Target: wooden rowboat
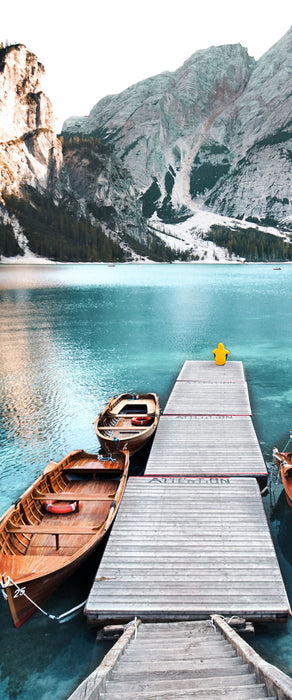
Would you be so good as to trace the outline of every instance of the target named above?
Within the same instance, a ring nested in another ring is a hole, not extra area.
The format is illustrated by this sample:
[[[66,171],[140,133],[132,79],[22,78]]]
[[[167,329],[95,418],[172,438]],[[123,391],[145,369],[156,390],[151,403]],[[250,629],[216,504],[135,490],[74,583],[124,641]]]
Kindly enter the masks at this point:
[[[121,451],[106,457],[102,457],[79,450],[70,453],[58,463],[50,462],[42,474],[4,515],[0,523],[0,564],[1,586],[8,603],[14,624],[17,628],[44,602],[68,576],[75,571],[100,543],[115,518],[125,488],[129,466],[129,451]]]
[[[292,435],[290,432],[290,437],[287,444],[281,453],[276,447],[273,451],[273,455],[274,461],[278,469],[285,492],[286,500],[289,506],[292,508]]]
[[[110,452],[115,449],[128,449],[131,455],[141,449],[149,438],[152,436],[156,429],[159,417],[159,400],[157,395],[153,393],[139,395],[123,394],[111,399],[103,411],[96,419],[94,423],[96,434],[102,447],[105,451]]]

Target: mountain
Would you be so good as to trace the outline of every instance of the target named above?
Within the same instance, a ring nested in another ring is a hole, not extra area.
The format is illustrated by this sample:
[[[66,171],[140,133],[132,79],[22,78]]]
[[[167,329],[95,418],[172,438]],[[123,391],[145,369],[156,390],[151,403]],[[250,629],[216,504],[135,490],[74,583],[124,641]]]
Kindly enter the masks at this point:
[[[24,45],[19,44],[0,49],[0,255],[7,257],[18,255],[31,258],[30,251],[39,256],[60,260],[124,260],[132,256],[132,237],[142,252],[147,249],[148,236],[141,210],[141,205],[137,206],[135,192],[131,178],[123,165],[111,150],[95,139],[75,139],[62,144],[62,140],[56,136],[54,115],[50,101],[41,90],[41,85],[44,69],[35,55],[28,51]]]
[[[197,52],[175,72],[162,74],[133,86],[119,95],[106,97],[97,104],[86,118],[75,120],[71,118],[64,123],[63,131],[90,133],[98,134],[104,142],[110,143],[129,171],[142,197],[146,215],[157,212],[162,220],[174,222],[181,209],[193,212],[202,206],[214,212],[238,218],[252,217],[262,223],[289,224],[292,217],[291,199],[289,185],[291,180],[292,96],[292,28],[286,35],[257,62],[239,45],[220,46]]]
[[[16,234],[15,219],[28,237],[29,247],[41,254],[28,222],[34,209],[40,218],[49,205],[41,206],[39,196],[50,200],[51,231],[46,235],[46,221],[41,220],[43,238],[49,237],[51,256],[55,259],[100,259],[101,254],[111,256],[115,245],[116,259],[135,259],[141,255],[151,260],[292,259],[289,231],[292,227],[291,177],[292,173],[292,28],[281,40],[256,62],[240,44],[213,47],[196,52],[176,71],[163,73],[133,85],[120,94],[107,96],[95,105],[88,116],[70,117],[65,121],[60,139],[55,137],[50,103],[40,90],[40,80],[43,70],[36,58],[21,45],[0,50],[0,157],[3,224],[12,223]],[[48,244],[41,251],[48,255]]]
[[[258,61],[243,92],[236,100],[214,123],[205,141],[197,155],[193,170],[193,197],[203,188],[198,183],[198,173],[202,164],[216,165],[216,150],[222,149],[226,166],[226,173],[223,180],[217,180],[212,189],[204,191],[204,200],[207,205],[218,212],[241,218],[251,217],[263,223],[292,227],[291,175],[292,171],[292,27],[289,32]]]
[[[55,121],[50,101],[41,90],[41,82],[44,72],[44,67],[38,61],[35,55],[28,51],[24,45],[17,45],[0,49],[0,145],[1,189],[8,193],[21,190],[22,186],[30,185],[35,188],[41,188],[56,195],[58,190],[58,181],[62,159],[62,150],[61,145],[55,134]]]
[[[205,140],[215,120],[243,92],[255,62],[240,45],[211,48],[194,54],[183,66],[173,73],[165,73],[141,82],[118,95],[107,97],[98,103],[85,120],[76,122],[76,130],[82,128],[82,133],[96,133],[105,143],[111,143],[115,151],[132,175],[135,184],[143,198],[146,216],[155,208],[155,202],[159,200],[158,207],[171,201],[176,210],[190,203],[190,176],[192,164],[201,145]],[[74,131],[74,123],[71,119],[63,125],[63,131]]]

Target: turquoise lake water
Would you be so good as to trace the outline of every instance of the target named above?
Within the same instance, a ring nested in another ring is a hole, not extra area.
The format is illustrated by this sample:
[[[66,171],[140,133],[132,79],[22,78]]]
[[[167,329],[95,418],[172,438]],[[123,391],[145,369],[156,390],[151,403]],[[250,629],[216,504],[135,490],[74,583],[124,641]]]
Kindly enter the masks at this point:
[[[292,265],[282,265],[279,271],[269,264],[239,265],[173,265],[92,265],[0,266],[0,383],[1,401],[0,440],[1,452],[0,475],[0,511],[1,515],[39,474],[51,459],[57,461],[72,449],[99,450],[92,422],[112,395],[128,392],[157,392],[162,410],[185,359],[213,360],[212,350],[221,340],[230,351],[229,360],[240,360],[244,364],[253,414],[253,421],[265,460],[270,464],[273,446],[283,447],[292,425]],[[18,631],[12,626],[6,602],[0,597],[0,633],[1,653],[0,698],[28,700],[63,700],[100,661],[109,647],[103,642],[96,643],[94,631],[88,630],[82,614],[60,626],[37,612]],[[281,486],[277,485],[272,495],[265,496],[264,502],[288,594],[292,602],[292,512],[286,504]],[[262,628],[250,642],[268,660],[292,676],[292,627],[290,622],[279,630]],[[43,606],[49,613],[58,614],[80,603],[86,596],[97,565],[94,560]],[[143,455],[132,466],[133,472],[143,468]]]

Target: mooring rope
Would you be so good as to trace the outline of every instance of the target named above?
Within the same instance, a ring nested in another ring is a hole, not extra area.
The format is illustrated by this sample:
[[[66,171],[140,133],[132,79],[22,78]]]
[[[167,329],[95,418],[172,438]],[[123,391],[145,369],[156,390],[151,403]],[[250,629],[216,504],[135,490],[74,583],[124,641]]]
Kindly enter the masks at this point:
[[[21,595],[25,596],[27,600],[43,614],[50,619],[62,623],[65,618],[82,608],[85,604],[86,600],[74,607],[68,611],[57,616],[51,614],[47,612],[28,596],[24,588],[20,588],[11,578],[9,575],[4,583],[3,576],[0,584],[3,596],[7,601],[7,595],[5,589],[11,584],[15,587],[16,591],[13,597],[17,597]]]
[[[125,626],[124,629],[125,632],[127,628],[134,623],[135,629],[135,641],[137,637],[138,623],[138,619],[136,615],[134,619],[134,620],[129,621]]]

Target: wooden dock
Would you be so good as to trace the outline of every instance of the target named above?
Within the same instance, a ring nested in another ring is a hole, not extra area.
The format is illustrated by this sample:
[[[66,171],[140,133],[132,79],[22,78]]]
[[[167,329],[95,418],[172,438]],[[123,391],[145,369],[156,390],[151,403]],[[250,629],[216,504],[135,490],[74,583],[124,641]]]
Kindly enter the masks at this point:
[[[247,385],[244,375],[242,362],[229,362],[223,366],[218,366],[213,362],[186,361],[180,373],[172,391],[164,411],[164,415],[238,415],[251,415],[251,410]]]
[[[112,531],[86,605],[86,612],[89,622],[101,624],[125,623],[137,616],[144,621],[199,620],[215,613],[226,615],[239,615],[251,620],[285,619],[289,613],[289,605],[276,557],[256,479],[241,478],[144,477],[130,478]]]
[[[229,362],[220,367],[213,362],[200,362],[186,361],[179,375],[158,426],[146,469],[146,474],[182,474],[206,476],[255,476],[263,485],[267,478],[267,471],[253,425],[247,385],[244,374],[242,362]]]
[[[248,393],[241,362],[229,362],[221,368],[210,362],[186,362],[173,389],[156,433],[144,477],[130,477],[122,502],[84,611],[90,623],[96,625],[130,622],[136,615],[144,622],[168,622],[180,620],[200,620],[215,613],[228,616],[236,614],[254,621],[287,619],[290,609],[264,510],[257,478],[266,478],[266,469],[253,428]]]

